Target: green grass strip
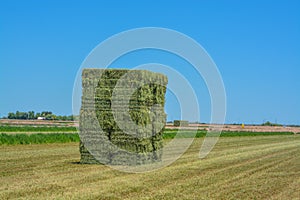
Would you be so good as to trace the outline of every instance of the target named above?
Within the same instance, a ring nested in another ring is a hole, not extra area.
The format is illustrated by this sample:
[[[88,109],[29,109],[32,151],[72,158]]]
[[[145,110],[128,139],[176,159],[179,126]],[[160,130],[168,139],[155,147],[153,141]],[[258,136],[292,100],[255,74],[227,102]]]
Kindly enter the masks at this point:
[[[223,133],[222,131],[221,137],[225,137],[240,136],[263,136],[280,135],[292,135],[295,133],[291,132],[243,132],[245,131],[241,132],[237,132],[239,131],[234,132],[224,131]]]
[[[50,126],[0,126],[0,132],[73,132],[71,131],[75,132],[77,131],[76,127],[68,127]]]
[[[52,133],[44,134],[40,133],[30,134],[10,134],[0,133],[0,145],[6,145],[29,144],[33,144],[56,143],[80,142],[79,134],[75,133]],[[293,135],[293,132],[222,132],[221,137],[230,137],[253,136],[261,136],[282,135]],[[178,130],[169,130],[164,130],[163,139],[173,139],[176,135]],[[193,131],[184,130],[186,131],[182,131],[178,138],[189,138],[193,136]],[[201,138],[206,136],[206,131],[197,131],[195,138]]]
[[[63,143],[74,142],[78,142],[80,141],[79,136],[78,134],[58,133],[43,134],[39,133],[35,134],[9,134],[1,133],[0,136],[0,145],[8,145],[27,144],[35,144],[54,143]]]
[[[223,131],[220,135],[220,137],[232,137],[251,136],[262,136],[281,135],[292,135],[295,133],[289,132],[252,132],[240,131],[242,132],[236,131]],[[163,138],[166,139],[173,139],[176,135],[178,131],[177,129],[167,129],[164,131]],[[190,138],[190,135],[192,135],[193,131],[187,130],[182,130],[179,137],[177,136],[179,138]],[[199,130],[196,133],[196,138],[200,138],[206,136],[207,131]]]

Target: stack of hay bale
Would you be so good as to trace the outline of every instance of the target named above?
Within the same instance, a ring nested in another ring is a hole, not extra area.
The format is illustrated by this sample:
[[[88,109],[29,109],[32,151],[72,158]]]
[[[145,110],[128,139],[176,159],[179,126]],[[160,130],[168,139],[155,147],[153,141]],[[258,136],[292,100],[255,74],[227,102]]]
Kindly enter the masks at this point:
[[[174,120],[174,121],[173,125],[179,127],[180,126],[181,127],[185,127],[189,126],[189,122],[185,120]]]
[[[166,76],[161,74],[143,70],[109,69],[84,69],[82,73],[82,84],[83,88],[82,95],[82,103],[80,117],[80,136],[81,140],[80,145],[81,163],[99,163],[115,165],[133,165],[151,163],[161,160],[163,143],[162,138],[163,128],[166,121],[166,115],[164,110],[166,86],[168,81]]]

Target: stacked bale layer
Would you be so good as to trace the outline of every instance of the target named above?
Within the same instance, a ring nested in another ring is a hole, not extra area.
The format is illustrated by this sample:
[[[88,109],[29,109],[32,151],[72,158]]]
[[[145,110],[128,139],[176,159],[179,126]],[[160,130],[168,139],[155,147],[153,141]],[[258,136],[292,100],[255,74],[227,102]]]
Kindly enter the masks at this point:
[[[119,165],[132,165],[149,163],[160,160],[162,153],[161,149],[163,145],[162,138],[162,133],[166,120],[166,115],[164,111],[165,96],[167,81],[167,77],[161,74],[143,70],[107,69],[84,69],[82,75],[82,85],[83,87],[82,104],[80,116],[80,135],[82,142],[80,143],[81,163],[99,163]]]

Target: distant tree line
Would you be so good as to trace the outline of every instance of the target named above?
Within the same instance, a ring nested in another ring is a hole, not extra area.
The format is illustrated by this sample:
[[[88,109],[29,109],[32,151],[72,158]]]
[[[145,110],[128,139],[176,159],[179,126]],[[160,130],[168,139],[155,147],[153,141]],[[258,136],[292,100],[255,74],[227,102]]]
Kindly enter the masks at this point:
[[[283,125],[275,123],[273,123],[269,121],[266,122],[261,125],[264,126],[283,126]]]
[[[37,119],[40,117],[42,117],[47,120],[55,120],[70,121],[74,120],[74,116],[73,115],[65,116],[56,115],[49,111],[38,112],[36,113],[33,111],[24,112],[16,111],[15,113],[11,112],[8,113],[7,117],[3,117],[5,118],[12,119],[19,119],[30,120]]]

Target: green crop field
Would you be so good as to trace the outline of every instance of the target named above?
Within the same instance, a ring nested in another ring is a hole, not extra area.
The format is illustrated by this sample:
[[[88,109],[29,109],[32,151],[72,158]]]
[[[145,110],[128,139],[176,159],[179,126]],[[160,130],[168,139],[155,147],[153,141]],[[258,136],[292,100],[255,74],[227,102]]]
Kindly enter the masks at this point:
[[[259,132],[241,131],[222,131],[222,134],[221,132],[220,137],[230,137],[249,136],[263,136],[282,135],[294,135],[294,133],[292,132]],[[191,135],[195,135],[196,138],[200,138],[206,136],[207,132],[208,131],[202,130],[192,131],[188,130],[184,130],[181,132],[186,134],[181,134],[181,137],[190,137]],[[174,129],[165,129],[163,134],[163,138],[166,139],[173,139],[176,135],[178,132],[178,130]]]
[[[14,145],[0,145],[0,199],[124,199],[299,199],[300,187],[300,135],[273,135],[269,136],[221,137],[212,152],[204,159],[198,158],[200,148],[203,138],[197,138],[185,154],[178,160],[169,166],[153,172],[134,174],[120,172],[103,165],[88,165],[78,164],[80,156],[77,142],[48,144]]]
[[[40,128],[34,129],[29,129],[33,132],[26,132],[22,131],[22,127],[15,128],[17,129],[12,129],[17,132],[12,132],[0,133],[0,145],[9,145],[28,144],[32,144],[55,143],[79,142],[80,138],[77,132],[71,132],[67,131],[63,132],[65,129],[56,128],[51,131],[46,132],[40,131]],[[219,137],[230,137],[253,136],[262,136],[283,135],[295,135],[291,132],[237,132],[223,131]],[[179,137],[184,138],[194,137],[197,138],[201,138],[206,137],[207,131],[199,130],[195,133],[194,131],[184,130]],[[175,129],[165,129],[163,132],[163,138],[166,140],[174,138],[179,131]]]
[[[49,133],[45,134],[41,133],[27,134],[24,133],[20,134],[10,134],[0,133],[0,145],[6,145],[27,144],[33,144],[54,143],[61,143],[74,142],[78,142],[80,141],[79,136],[77,133]]]
[[[5,125],[1,125],[0,128],[0,132],[37,132],[75,132],[77,131],[76,127],[71,127],[63,126],[57,127],[59,126],[17,126]]]

